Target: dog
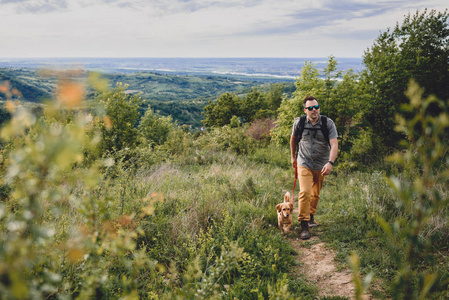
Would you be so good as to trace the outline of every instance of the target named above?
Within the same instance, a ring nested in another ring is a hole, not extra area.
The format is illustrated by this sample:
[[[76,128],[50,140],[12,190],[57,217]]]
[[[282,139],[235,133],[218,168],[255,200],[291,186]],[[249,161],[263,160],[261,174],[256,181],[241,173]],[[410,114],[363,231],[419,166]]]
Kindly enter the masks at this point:
[[[281,231],[281,233],[288,233],[292,225],[292,220],[293,204],[290,200],[290,194],[291,193],[287,192],[284,197],[284,202],[282,203],[277,204],[276,207],[278,214],[278,225]]]

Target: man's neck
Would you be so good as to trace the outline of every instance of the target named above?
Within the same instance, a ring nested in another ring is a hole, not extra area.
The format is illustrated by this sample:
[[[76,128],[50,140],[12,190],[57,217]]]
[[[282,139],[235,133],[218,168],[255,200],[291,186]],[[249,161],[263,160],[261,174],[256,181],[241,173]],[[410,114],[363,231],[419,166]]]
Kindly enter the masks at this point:
[[[311,124],[314,125],[318,122],[320,118],[318,114],[318,117],[314,120],[313,120],[309,118],[308,119]]]

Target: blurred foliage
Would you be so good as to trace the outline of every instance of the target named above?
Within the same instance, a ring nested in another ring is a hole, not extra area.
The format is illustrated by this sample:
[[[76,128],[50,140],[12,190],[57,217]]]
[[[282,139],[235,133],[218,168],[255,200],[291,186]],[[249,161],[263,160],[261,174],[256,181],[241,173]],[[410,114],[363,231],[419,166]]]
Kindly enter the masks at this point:
[[[448,154],[449,144],[449,112],[448,108],[449,102],[440,101],[434,96],[424,97],[424,89],[420,88],[416,83],[412,81],[406,94],[410,99],[410,103],[403,106],[404,111],[415,116],[408,120],[402,115],[397,115],[398,125],[396,129],[406,135],[408,139],[406,152],[398,152],[390,158],[404,167],[405,176],[397,177],[390,177],[389,182],[399,199],[396,205],[403,208],[404,214],[400,216],[391,224],[379,216],[379,221],[386,235],[390,253],[398,270],[391,287],[392,299],[425,299],[435,283],[440,274],[422,268],[422,262],[434,251],[435,243],[440,237],[436,233],[431,231],[426,234],[426,227],[431,226],[431,218],[437,214],[442,208],[446,208],[449,203],[449,198],[440,192],[440,185],[447,183],[449,158]],[[439,107],[441,112],[437,115],[428,112],[435,106]]]

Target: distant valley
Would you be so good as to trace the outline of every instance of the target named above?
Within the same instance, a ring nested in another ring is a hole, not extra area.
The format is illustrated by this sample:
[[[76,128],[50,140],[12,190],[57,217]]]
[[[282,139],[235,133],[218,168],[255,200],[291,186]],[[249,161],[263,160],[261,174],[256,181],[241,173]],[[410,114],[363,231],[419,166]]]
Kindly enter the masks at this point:
[[[97,72],[107,79],[111,88],[118,82],[128,85],[128,93],[140,94],[141,98],[155,111],[163,115],[171,115],[180,125],[185,124],[197,127],[201,126],[203,108],[210,99],[215,99],[220,95],[227,92],[243,95],[255,87],[262,90],[268,90],[273,83],[279,83],[285,85],[285,93],[290,94],[294,91],[294,80],[298,76],[306,61],[314,63],[318,69],[323,69],[327,63],[327,58],[34,58],[22,59],[0,59],[0,83],[7,81],[15,88],[21,92],[23,100],[37,103],[50,98],[57,85],[57,77],[45,75],[41,70],[83,70],[81,76],[86,76],[90,72]],[[338,60],[340,70],[352,69],[357,72],[361,70],[361,58],[342,58]],[[94,91],[89,91],[89,97],[94,97]],[[0,91],[0,100],[5,99],[4,95]],[[142,110],[147,109],[144,104]]]
[[[210,99],[215,99],[220,95],[227,92],[243,95],[255,87],[263,90],[269,88],[271,83],[252,80],[245,81],[233,78],[205,76],[170,75],[158,73],[138,72],[136,73],[112,73],[101,74],[102,77],[107,79],[111,88],[119,82],[128,85],[127,92],[131,94],[138,94],[146,102],[141,109],[146,110],[147,104],[155,111],[162,115],[171,115],[180,125],[185,124],[195,127],[201,127],[202,113],[204,107]],[[36,69],[12,68],[0,68],[0,84],[7,81],[11,87],[17,89],[22,95],[21,100],[38,103],[51,98],[58,83],[58,78]],[[294,85],[292,81],[284,83],[286,87],[286,92],[293,91]],[[87,97],[94,97],[94,91],[90,90]],[[0,100],[5,100],[5,95],[0,92]],[[87,77],[89,72],[83,72],[80,76]]]

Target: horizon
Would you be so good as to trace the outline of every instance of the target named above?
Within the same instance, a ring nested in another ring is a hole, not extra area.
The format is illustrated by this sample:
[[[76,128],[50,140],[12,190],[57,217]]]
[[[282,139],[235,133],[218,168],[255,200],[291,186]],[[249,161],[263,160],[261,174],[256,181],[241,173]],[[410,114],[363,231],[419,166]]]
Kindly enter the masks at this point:
[[[89,71],[99,71],[103,73],[134,73],[143,72],[160,73],[170,75],[207,76],[224,76],[248,78],[269,78],[293,80],[299,75],[306,63],[310,63],[320,70],[324,69],[328,64],[328,57],[265,58],[244,57],[240,58],[217,58],[153,58],[149,57],[143,58],[102,58],[14,58],[0,59],[0,69],[51,69],[62,70],[75,69]],[[363,70],[363,58],[336,58],[339,70],[346,71],[350,69],[356,72]]]

